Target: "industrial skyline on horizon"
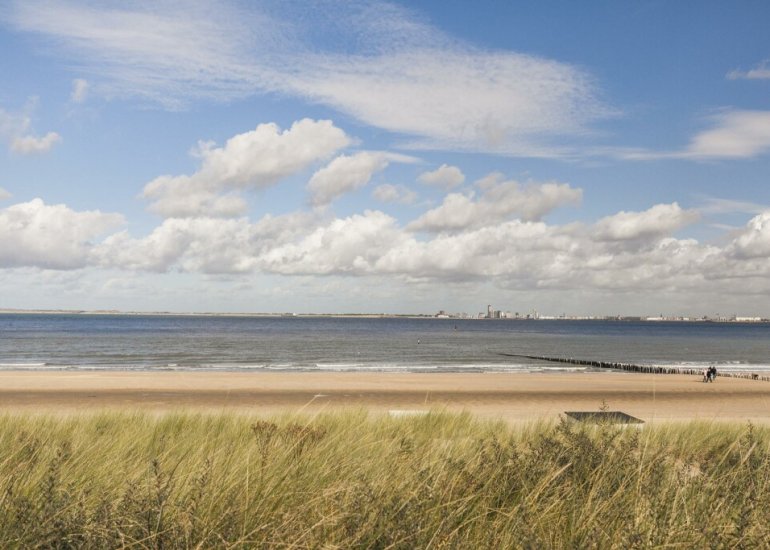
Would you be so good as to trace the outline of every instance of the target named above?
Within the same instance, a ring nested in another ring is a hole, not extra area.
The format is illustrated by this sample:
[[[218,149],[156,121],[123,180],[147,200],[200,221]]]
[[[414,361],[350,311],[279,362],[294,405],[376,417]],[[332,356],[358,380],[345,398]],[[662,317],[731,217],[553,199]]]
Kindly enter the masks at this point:
[[[605,316],[583,315],[576,314],[544,315],[535,310],[527,313],[512,312],[492,309],[488,306],[487,311],[473,315],[465,312],[449,313],[443,309],[435,313],[399,313],[365,312],[360,313],[348,312],[326,313],[298,312],[224,312],[198,311],[132,311],[111,309],[104,310],[54,309],[47,310],[39,309],[28,309],[0,308],[0,315],[33,315],[38,314],[47,315],[104,315],[149,316],[189,316],[296,317],[397,317],[478,320],[588,320],[623,321],[641,321],[652,322],[661,321],[684,322],[736,322],[743,323],[770,322],[770,317],[746,316],[736,314],[726,315],[716,314],[712,316],[707,315],[693,316],[677,315],[673,316],[609,315]]]

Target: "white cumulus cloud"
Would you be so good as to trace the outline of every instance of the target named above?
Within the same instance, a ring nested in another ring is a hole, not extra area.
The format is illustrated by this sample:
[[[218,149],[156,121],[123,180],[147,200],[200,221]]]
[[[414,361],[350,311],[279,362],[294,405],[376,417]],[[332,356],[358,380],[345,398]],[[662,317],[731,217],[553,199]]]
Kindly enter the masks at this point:
[[[125,231],[109,236],[98,247],[96,251],[100,265],[106,267],[142,271],[165,272],[174,269],[191,272],[214,273],[243,273],[254,269],[258,257],[276,247],[300,238],[315,226],[316,221],[313,215],[301,212],[282,216],[266,216],[256,222],[250,222],[247,218],[225,219],[207,217],[166,219],[148,235],[142,238],[134,238]]]
[[[362,214],[334,220],[329,224],[316,228],[300,240],[275,247],[259,258],[260,268],[268,272],[286,274],[312,274],[323,275],[338,274],[361,275],[374,273],[379,258],[400,241],[407,238],[398,227],[395,219],[381,212],[367,210]]]
[[[754,258],[770,258],[770,211],[766,211],[752,218],[733,240],[729,248],[732,255],[743,259]]]
[[[698,212],[693,210],[684,210],[676,202],[669,204],[658,204],[643,212],[622,212],[603,218],[594,224],[592,234],[595,239],[607,241],[623,241],[654,238],[668,235],[681,228],[698,220],[699,216]]]
[[[11,143],[11,150],[17,153],[24,154],[44,153],[50,151],[55,144],[61,141],[61,136],[55,132],[48,132],[44,137],[38,137],[30,135],[15,137]]]
[[[770,79],[770,60],[764,60],[755,67],[745,71],[738,69],[731,71],[727,74],[727,78],[731,80],[743,79],[752,80],[765,80]]]
[[[200,169],[191,175],[163,176],[154,179],[145,186],[143,196],[152,201],[150,209],[164,217],[215,216],[236,216],[245,212],[246,204],[237,194],[238,190],[264,188],[329,156],[350,143],[348,136],[330,121],[304,119],[294,123],[291,128],[283,131],[275,124],[260,124],[253,130],[230,138],[223,147],[216,147],[211,143],[200,143],[195,155],[202,160]]]
[[[465,177],[459,167],[442,164],[438,169],[422,173],[417,180],[426,184],[438,186],[447,189],[452,189],[464,183]]]
[[[54,205],[46,205],[40,198],[28,202],[16,204],[0,210],[0,268],[30,266],[54,269],[70,269],[87,266],[90,262],[95,239],[124,223],[124,218],[118,214],[103,213],[99,211],[76,212],[62,204]]]
[[[373,189],[372,196],[379,201],[389,203],[413,204],[417,201],[418,197],[417,193],[403,185],[385,184],[381,184]]]
[[[496,224],[515,216],[525,220],[537,220],[555,208],[566,205],[579,203],[582,197],[582,190],[574,188],[567,184],[551,182],[521,184],[512,180],[499,182],[499,177],[495,176],[479,182],[481,195],[453,193],[447,195],[441,205],[425,213],[407,227],[412,230],[430,231],[459,230]]]
[[[30,114],[34,109],[37,103],[36,98],[30,99],[22,112],[10,112],[0,108],[0,140],[7,141],[10,148],[14,153],[25,154],[43,153],[48,151],[61,140],[61,136],[55,132],[48,132],[44,137],[37,137],[31,133],[32,121]]]
[[[328,165],[320,169],[313,175],[308,183],[307,188],[311,195],[312,205],[317,206],[326,205],[341,195],[351,192],[366,185],[374,174],[386,168],[391,160],[405,161],[410,162],[412,158],[381,152],[373,152],[365,151],[350,155],[342,155],[336,158]]]

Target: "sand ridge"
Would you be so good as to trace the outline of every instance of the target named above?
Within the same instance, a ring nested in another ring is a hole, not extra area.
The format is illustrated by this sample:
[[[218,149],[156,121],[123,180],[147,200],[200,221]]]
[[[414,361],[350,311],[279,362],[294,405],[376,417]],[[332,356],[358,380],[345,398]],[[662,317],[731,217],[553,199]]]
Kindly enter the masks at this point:
[[[154,410],[193,409],[232,409],[271,413],[279,411],[313,411],[353,406],[380,411],[429,409],[435,407],[516,421],[556,418],[566,410],[597,410],[604,402],[613,410],[621,410],[646,421],[685,420],[737,420],[770,423],[770,382],[723,378],[709,384],[692,375],[661,375],[630,373],[425,373],[311,372],[134,372],[121,371],[61,372],[0,371],[0,412],[71,412],[107,408]]]

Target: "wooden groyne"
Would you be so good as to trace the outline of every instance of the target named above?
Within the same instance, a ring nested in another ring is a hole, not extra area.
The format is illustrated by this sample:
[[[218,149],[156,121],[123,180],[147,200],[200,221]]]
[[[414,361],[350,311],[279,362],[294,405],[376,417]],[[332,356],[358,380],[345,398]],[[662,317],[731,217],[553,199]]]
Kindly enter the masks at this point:
[[[591,367],[603,369],[610,369],[629,372],[652,374],[681,374],[702,376],[704,368],[667,367],[648,365],[641,365],[629,363],[599,361],[570,358],[551,357],[535,355],[501,353],[500,355],[509,357],[524,358],[534,360]],[[718,369],[717,376],[721,377],[746,379],[766,381],[770,382],[770,376],[764,376],[754,373],[743,373],[721,372]]]

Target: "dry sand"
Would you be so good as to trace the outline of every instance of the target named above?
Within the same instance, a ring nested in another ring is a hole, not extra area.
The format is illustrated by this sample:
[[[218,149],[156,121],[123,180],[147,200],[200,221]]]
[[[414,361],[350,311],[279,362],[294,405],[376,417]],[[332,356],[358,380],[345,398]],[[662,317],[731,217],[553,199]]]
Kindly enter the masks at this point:
[[[342,407],[364,407],[377,411],[403,411],[426,410],[436,407],[454,411],[466,410],[481,416],[516,421],[556,418],[565,411],[597,411],[604,400],[610,409],[622,411],[647,421],[690,420],[734,420],[770,423],[770,382],[720,378],[708,385],[695,376],[621,373],[464,374],[364,373],[104,372],[32,372],[0,371],[0,412],[74,412],[97,409],[156,410],[244,410],[267,413],[294,411],[314,412]]]

